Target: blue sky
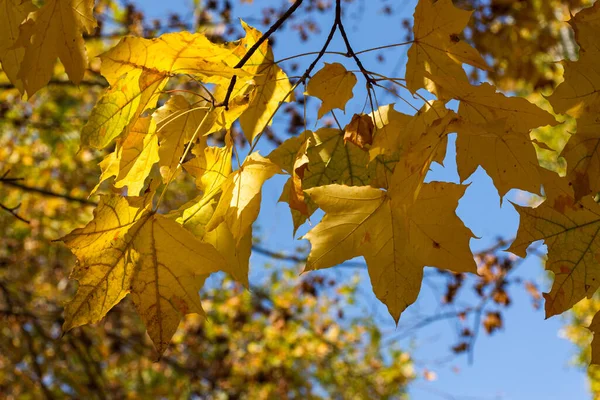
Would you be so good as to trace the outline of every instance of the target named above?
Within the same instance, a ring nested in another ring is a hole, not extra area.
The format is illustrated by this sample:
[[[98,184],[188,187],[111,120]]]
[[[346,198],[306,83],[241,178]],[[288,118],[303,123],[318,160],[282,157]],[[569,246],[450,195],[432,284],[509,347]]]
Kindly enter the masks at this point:
[[[447,363],[439,361],[447,358],[455,339],[452,327],[445,321],[420,330],[417,335],[401,342],[403,348],[415,347],[412,353],[421,373],[424,367],[435,372],[438,378],[431,382],[419,379],[409,388],[413,399],[423,400],[449,398],[459,399],[553,400],[590,398],[584,371],[570,366],[569,362],[576,350],[570,342],[559,337],[559,332],[565,321],[560,317],[544,320],[543,312],[534,310],[529,297],[521,290],[511,290],[513,304],[505,313],[504,330],[492,336],[480,335],[475,348],[473,365],[468,363],[467,357],[458,357]],[[474,250],[486,248],[498,237],[514,238],[518,224],[518,215],[510,203],[504,200],[502,208],[496,190],[483,170],[479,169],[467,182],[471,183],[456,212],[480,240],[473,240],[471,246]],[[417,0],[404,0],[400,14],[390,17],[382,14],[379,7],[371,8],[362,0],[346,6],[345,25],[355,51],[404,41],[405,31],[401,26],[401,19],[411,15]],[[258,222],[265,247],[279,251],[293,252],[298,245],[306,246],[308,242],[299,242],[292,237],[291,219],[287,204],[276,204],[286,177],[276,177],[267,183],[264,188],[262,209]],[[374,316],[384,332],[392,333],[397,331],[394,323],[383,305],[372,295],[368,276],[361,270],[342,269],[334,272],[338,278],[351,278],[354,273],[360,273],[363,296],[353,312]],[[322,32],[307,44],[299,42],[297,33],[287,30],[278,37],[278,44],[274,50],[276,60],[304,52],[319,50],[334,15],[326,14],[318,17]],[[403,77],[403,70],[395,68],[407,48],[397,48],[381,52],[388,62],[379,65],[374,58],[377,53],[366,54],[361,57],[366,67],[380,73]],[[432,314],[440,304],[425,285],[417,302],[403,315],[398,330],[402,330],[416,314]],[[150,17],[164,17],[166,11],[177,11],[188,16],[192,1],[164,2],[153,0],[138,3]],[[549,289],[550,282],[544,273],[539,257],[531,256],[519,268],[518,276],[537,282],[544,289]],[[454,182],[458,183],[452,139],[444,166],[435,165],[427,179]],[[354,112],[360,112],[365,100],[364,83],[360,78],[353,97],[347,107],[346,114],[336,113],[342,125],[346,124]],[[260,19],[259,8],[274,1],[255,1],[251,5],[235,6],[236,15],[246,19]],[[260,265],[272,260],[253,254],[251,281],[257,283],[261,277]],[[309,129],[314,127],[318,100],[308,103]],[[350,69],[357,69],[343,57],[325,57],[322,61],[343,63]],[[329,49],[345,51],[338,36]],[[412,114],[411,108],[398,102],[395,109]],[[264,156],[272,149],[264,143],[257,147]],[[512,192],[506,198],[522,202],[524,197]],[[396,101],[381,94],[379,98],[381,105]],[[306,57],[301,60],[300,71],[313,59]],[[274,127],[278,130],[278,118],[274,119]],[[299,234],[307,232],[305,226]],[[379,6],[386,3],[372,2]],[[403,56],[401,66],[407,60]]]

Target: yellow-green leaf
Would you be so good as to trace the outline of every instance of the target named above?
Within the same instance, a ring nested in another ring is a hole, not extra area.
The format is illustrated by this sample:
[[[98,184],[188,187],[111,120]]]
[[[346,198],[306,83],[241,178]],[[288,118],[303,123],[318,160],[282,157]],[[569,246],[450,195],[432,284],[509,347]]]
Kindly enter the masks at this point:
[[[127,127],[132,126],[144,111],[155,106],[158,99],[159,93],[168,80],[164,75],[138,70],[134,70],[115,83],[102,97],[94,107],[86,124],[82,129],[81,142],[83,146],[91,146],[99,149],[107,146],[124,131]]]

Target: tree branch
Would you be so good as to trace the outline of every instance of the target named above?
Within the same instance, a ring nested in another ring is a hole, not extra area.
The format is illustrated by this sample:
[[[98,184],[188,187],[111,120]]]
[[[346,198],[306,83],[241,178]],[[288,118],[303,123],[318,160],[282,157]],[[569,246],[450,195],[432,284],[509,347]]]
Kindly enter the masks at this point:
[[[59,80],[55,79],[48,82],[48,86],[52,85],[55,86],[71,86],[78,87],[76,86],[97,87],[108,87],[108,84],[106,82],[96,81],[89,81],[85,80],[78,83],[80,84],[75,84],[74,82],[66,80]],[[0,83],[0,89],[8,90],[9,89],[17,89],[12,83],[8,82],[6,83]]]
[[[237,69],[242,68],[245,64],[262,44],[297,10],[304,0],[296,0],[292,6],[272,25],[246,53],[234,67]],[[235,74],[231,79],[231,80],[224,99],[222,103],[215,106],[224,106],[227,111],[228,109],[228,104],[237,79]]]

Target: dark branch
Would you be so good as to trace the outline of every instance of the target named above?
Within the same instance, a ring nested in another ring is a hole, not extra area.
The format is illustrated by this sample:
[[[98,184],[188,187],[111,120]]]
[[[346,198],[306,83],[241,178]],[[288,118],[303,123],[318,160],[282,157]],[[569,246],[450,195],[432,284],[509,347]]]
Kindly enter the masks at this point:
[[[78,83],[80,84],[75,84],[74,82],[66,80],[51,80],[48,82],[48,86],[71,86],[76,87],[80,86],[93,87],[108,87],[108,84],[106,82],[98,81],[89,81],[85,80]],[[0,89],[8,90],[9,89],[15,89],[15,87],[12,83],[8,82],[9,83],[0,83]]]
[[[62,194],[54,192],[48,190],[35,187],[31,187],[17,182],[14,178],[0,178],[0,183],[20,189],[25,191],[30,192],[41,194],[47,196],[54,197],[91,206],[97,206],[98,203],[88,199],[71,196],[67,194]]]
[[[295,12],[304,0],[296,0],[292,6],[272,25],[246,53],[234,67],[237,69],[242,68],[245,64],[262,44]],[[224,99],[222,103],[217,106],[224,106],[227,111],[228,107],[228,104],[237,79],[235,74],[231,79],[231,80]]]

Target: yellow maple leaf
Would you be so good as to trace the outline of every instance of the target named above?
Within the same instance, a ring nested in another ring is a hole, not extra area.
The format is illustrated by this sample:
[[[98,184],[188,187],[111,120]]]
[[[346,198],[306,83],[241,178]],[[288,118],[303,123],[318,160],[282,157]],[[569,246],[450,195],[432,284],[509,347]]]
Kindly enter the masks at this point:
[[[541,180],[539,174],[539,165],[534,145],[528,134],[518,133],[506,128],[505,121],[492,121],[484,126],[467,123],[460,121],[454,123],[454,127],[458,133],[456,144],[456,159],[459,175],[462,181],[466,180],[469,176],[475,172],[478,166],[482,166],[493,181],[501,198],[510,190],[514,188],[540,194]]]
[[[106,147],[129,127],[133,126],[141,114],[147,109],[155,106],[159,96],[159,92],[166,85],[168,78],[163,75],[139,70],[133,70],[115,83],[101,98],[92,110],[91,114],[86,124],[82,129],[81,138],[82,146],[90,146],[100,149]]]
[[[88,62],[83,35],[84,33],[92,34],[97,26],[93,13],[94,0],[48,0],[41,8],[29,14],[26,20],[21,26],[19,44],[25,46],[25,53],[18,72],[18,78],[22,80],[25,91],[30,97],[41,88],[45,86],[52,76],[56,59],[60,58],[70,79],[77,84],[83,79]]]
[[[445,108],[444,103],[440,101],[425,104],[415,115],[408,115],[398,112],[393,108],[393,104],[382,106],[370,115],[375,124],[375,128],[373,143],[369,151],[372,160],[379,155],[392,155],[396,153],[406,156],[413,152],[415,144],[420,141],[422,147],[417,151],[424,151],[426,146],[436,147],[436,153],[433,160],[442,163],[445,155],[447,140],[447,135],[450,131],[450,126],[456,117],[455,113]],[[428,140],[424,141],[425,136]]]
[[[135,306],[143,320],[159,354],[164,352],[183,315],[190,313],[203,313],[198,293],[206,276],[224,267],[225,261],[212,245],[200,241],[174,221],[148,211],[149,199],[115,197],[102,198],[93,219],[86,227],[78,229],[61,239],[73,252],[79,260],[70,277],[79,281],[79,288],[73,299],[65,306],[65,321],[63,329],[67,331],[80,325],[97,322],[130,292]]]
[[[201,141],[201,146],[205,146],[206,139],[202,137],[214,131],[218,113],[211,109],[207,103],[203,102],[191,104],[182,96],[174,95],[165,104],[152,114],[157,123],[157,132],[160,144],[159,153],[161,174],[165,182],[169,181],[174,173],[184,152],[185,146],[194,136]]]
[[[135,124],[129,131],[122,143],[117,143],[115,151],[109,154],[100,164],[102,172],[99,182],[92,192],[93,194],[103,181],[111,177],[116,176],[114,187],[119,188],[128,187],[128,196],[137,196],[143,188],[145,180],[149,175],[154,164],[159,161],[158,150],[158,140],[156,134],[156,125],[151,117],[144,117],[137,120]]]
[[[212,245],[216,248],[226,261],[223,271],[227,272],[237,281],[241,283],[247,288],[249,287],[248,275],[249,267],[249,259],[251,254],[252,242],[252,229],[250,228],[244,235],[241,240],[237,243],[227,224],[219,224],[217,228],[211,231],[207,231],[206,226],[214,214],[217,201],[215,198],[208,198],[203,196],[195,199],[181,207],[181,216],[176,220],[201,240]]]
[[[420,88],[424,88],[444,98],[437,86],[437,82],[433,82],[427,77],[427,73],[436,76],[451,76],[469,82],[461,64],[465,63],[481,69],[489,70],[488,66],[476,50],[460,38],[461,33],[468,23],[472,12],[461,10],[454,6],[452,0],[419,0],[414,15],[414,41],[408,52],[408,60],[406,68],[406,84],[409,90],[414,93]]]
[[[0,0],[0,62],[3,71],[14,86],[23,94],[24,89],[22,80],[18,76],[19,69],[25,54],[25,49],[19,46],[15,46],[18,38],[19,30],[19,26],[25,19],[29,13],[37,9],[31,1],[13,0]]]
[[[196,145],[191,151],[196,157],[182,165],[185,169],[196,178],[196,186],[205,193],[211,193],[220,188],[221,184],[225,181],[230,174],[232,169],[232,144],[229,139],[229,143],[224,147],[219,147],[200,145]]]
[[[547,317],[562,313],[585,297],[591,298],[600,285],[600,271],[597,267],[600,257],[600,206],[590,197],[585,197],[577,204],[574,199],[572,187],[570,187],[567,180],[553,172],[541,170],[546,200],[540,205],[534,208],[515,206],[521,217],[519,229],[515,240],[508,250],[521,257],[525,257],[527,248],[534,242],[543,239],[548,249],[548,257],[546,263],[546,269],[553,272],[555,277],[551,292],[543,294],[546,300],[545,307]]]
[[[239,169],[228,176],[221,186],[222,192],[220,200],[212,217],[205,228],[209,231],[215,230],[221,223],[226,223],[238,245],[258,216],[260,207],[262,187],[265,181],[281,171],[277,165],[255,152],[249,155]]]
[[[230,79],[233,75],[247,76],[246,71],[234,69],[232,65],[227,65],[225,61],[232,51],[228,46],[211,42],[204,34],[183,31],[164,34],[154,39],[148,39],[137,37],[125,37],[117,45],[101,56],[102,62],[102,73],[112,86],[120,77],[133,71],[142,69],[157,74],[169,75],[176,74],[189,74],[198,75],[204,82],[217,83],[222,82],[222,78]]]
[[[257,66],[252,72],[256,75],[254,79],[254,87],[250,94],[250,99],[248,107],[241,115],[239,119],[241,127],[248,142],[252,143],[257,136],[272,122],[272,116],[283,101],[293,101],[293,94],[290,93],[292,87],[286,74],[275,62],[272,50],[270,46],[260,46],[251,59],[251,63]],[[247,32],[253,28],[248,27]]]
[[[600,50],[595,50],[587,51],[582,49],[579,54],[579,59],[576,61],[563,61],[564,69],[564,80],[548,98],[555,112],[564,114],[568,114],[574,117],[578,117],[586,111],[586,109],[595,112],[593,105],[599,104],[600,100],[600,67],[598,61],[600,58]]]
[[[318,98],[323,101],[318,111],[318,120],[335,108],[345,110],[345,105],[353,96],[353,89],[357,82],[357,79],[354,73],[347,71],[345,67],[339,63],[325,63],[325,66],[314,75],[308,82],[306,89],[307,94]]]
[[[573,187],[576,201],[587,195],[600,192],[600,119],[597,113],[586,113],[577,119],[577,132],[570,136],[566,145],[561,154],[567,160],[567,178]]]
[[[436,182],[423,185],[416,201],[409,203],[404,200],[413,196],[406,195],[404,186],[395,185],[388,191],[367,187],[351,187],[340,185],[330,185],[311,189],[306,191],[325,213],[323,220],[304,237],[312,243],[305,270],[314,270],[332,267],[357,256],[365,256],[375,295],[387,306],[390,313],[397,322],[402,312],[417,299],[423,275],[423,267],[432,266],[462,272],[475,272],[476,268],[469,246],[469,239],[474,236],[463,224],[454,212],[466,186]]]
[[[558,124],[553,115],[521,97],[508,97],[501,93],[496,92],[495,87],[487,83],[476,86],[464,81],[449,77],[440,78],[433,76],[428,76],[438,85],[448,92],[452,98],[460,101],[458,116],[468,122],[481,125],[495,121],[504,120],[506,127],[516,132],[528,133],[532,129],[548,125],[553,126]]]

